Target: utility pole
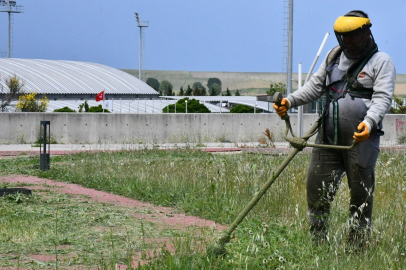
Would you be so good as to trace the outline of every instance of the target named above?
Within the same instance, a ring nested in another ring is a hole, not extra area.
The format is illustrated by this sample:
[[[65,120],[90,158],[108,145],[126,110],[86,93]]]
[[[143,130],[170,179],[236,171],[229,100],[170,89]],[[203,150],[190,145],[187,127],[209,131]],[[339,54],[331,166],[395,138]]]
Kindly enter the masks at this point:
[[[13,22],[12,24],[13,13],[23,13],[24,11],[24,7],[20,5],[16,5],[16,1],[10,0],[0,0],[0,12],[7,12],[8,14],[8,48],[7,57],[11,59],[12,41],[12,36]]]
[[[143,27],[147,27],[149,26],[149,22],[147,21],[141,21],[139,17],[139,14],[135,12],[135,14],[138,26],[140,29],[140,37],[139,54],[139,79],[141,80],[142,60],[142,29]]]
[[[291,92],[292,94],[292,68],[293,48],[293,0],[289,0],[289,14],[288,35],[288,43],[287,72],[287,97]]]

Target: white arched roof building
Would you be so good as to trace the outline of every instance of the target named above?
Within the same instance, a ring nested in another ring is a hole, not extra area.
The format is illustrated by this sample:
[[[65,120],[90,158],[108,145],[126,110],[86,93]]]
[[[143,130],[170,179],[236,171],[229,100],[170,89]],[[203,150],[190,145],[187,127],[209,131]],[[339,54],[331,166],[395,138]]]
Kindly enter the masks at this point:
[[[159,97],[159,93],[138,78],[126,72],[107,66],[96,63],[56,60],[0,58],[0,91],[0,98],[9,91],[4,79],[15,75],[24,83],[24,92],[37,92],[39,97],[45,94],[49,101],[47,112],[67,106],[74,110],[87,99],[89,106],[96,106],[105,102],[96,102],[95,98],[98,93],[105,90],[105,99],[109,101],[113,113],[162,113],[162,109],[184,97],[174,96]],[[228,108],[224,108],[222,104],[244,104],[265,111],[270,111],[270,106],[268,102],[257,101],[256,97],[252,96],[228,97],[223,96],[211,97],[190,97],[198,100],[206,106],[212,112],[229,112]]]
[[[5,78],[16,75],[24,84],[24,90],[27,92],[31,91],[40,94],[45,94],[50,100],[61,99],[94,99],[95,95],[104,90],[106,99],[113,98],[156,98],[160,95],[153,88],[137,78],[123,71],[107,66],[95,63],[71,61],[31,59],[0,58],[0,87],[3,87],[3,92],[8,92],[8,88],[4,82]]]

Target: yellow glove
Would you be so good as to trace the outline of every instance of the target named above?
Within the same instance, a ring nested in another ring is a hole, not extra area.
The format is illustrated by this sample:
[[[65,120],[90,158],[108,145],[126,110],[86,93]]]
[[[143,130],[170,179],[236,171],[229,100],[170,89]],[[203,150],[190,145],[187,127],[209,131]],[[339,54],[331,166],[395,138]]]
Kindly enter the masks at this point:
[[[356,132],[354,132],[354,136],[353,137],[355,142],[357,143],[361,143],[365,141],[369,136],[370,135],[370,131],[369,131],[366,123],[365,122],[361,122],[358,126],[358,133]]]
[[[281,104],[279,107],[278,105],[274,103],[273,106],[273,107],[278,115],[281,117],[283,117],[285,115],[289,108],[289,101],[285,98],[283,98],[281,102]]]

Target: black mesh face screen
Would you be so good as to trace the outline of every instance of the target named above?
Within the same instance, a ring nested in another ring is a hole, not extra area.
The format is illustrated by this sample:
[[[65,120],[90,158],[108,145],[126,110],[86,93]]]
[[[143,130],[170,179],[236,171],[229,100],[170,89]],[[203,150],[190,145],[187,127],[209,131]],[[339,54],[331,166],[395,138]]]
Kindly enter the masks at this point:
[[[365,54],[365,50],[371,38],[371,34],[369,29],[359,29],[359,30],[346,34],[342,34],[335,32],[339,44],[347,58],[352,59],[356,59],[360,57]]]

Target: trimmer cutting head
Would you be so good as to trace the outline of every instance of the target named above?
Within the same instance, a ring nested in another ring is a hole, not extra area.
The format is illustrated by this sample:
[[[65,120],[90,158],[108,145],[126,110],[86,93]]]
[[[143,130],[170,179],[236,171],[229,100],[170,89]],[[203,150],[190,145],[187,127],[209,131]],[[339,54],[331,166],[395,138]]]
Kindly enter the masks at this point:
[[[220,257],[225,255],[226,254],[225,243],[222,244],[218,242],[216,242],[214,243],[209,245],[206,249],[207,255],[214,257]]]

